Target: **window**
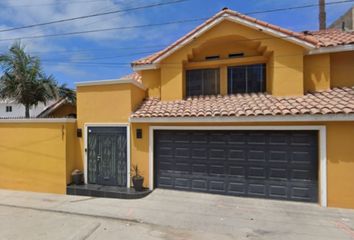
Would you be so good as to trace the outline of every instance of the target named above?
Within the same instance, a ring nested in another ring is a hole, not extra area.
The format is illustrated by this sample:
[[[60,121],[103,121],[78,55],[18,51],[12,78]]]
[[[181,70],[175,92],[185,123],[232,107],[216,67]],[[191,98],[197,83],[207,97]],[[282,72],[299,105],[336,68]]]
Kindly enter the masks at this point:
[[[6,106],[6,112],[12,112],[12,106]]]
[[[188,96],[205,95],[214,95],[219,94],[220,89],[219,85],[220,79],[219,81],[220,76],[219,69],[199,69],[195,70],[187,70],[186,73],[186,95]]]
[[[233,67],[228,67],[228,94],[241,93],[265,92],[266,87],[266,64],[256,64],[254,65],[249,65]]]

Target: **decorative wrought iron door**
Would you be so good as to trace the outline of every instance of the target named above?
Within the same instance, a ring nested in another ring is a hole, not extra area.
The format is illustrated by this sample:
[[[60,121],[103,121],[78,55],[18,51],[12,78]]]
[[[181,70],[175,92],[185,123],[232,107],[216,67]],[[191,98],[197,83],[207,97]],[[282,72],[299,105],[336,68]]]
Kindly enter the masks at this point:
[[[88,127],[88,182],[92,184],[115,186],[126,186],[127,182],[127,131],[126,127]]]

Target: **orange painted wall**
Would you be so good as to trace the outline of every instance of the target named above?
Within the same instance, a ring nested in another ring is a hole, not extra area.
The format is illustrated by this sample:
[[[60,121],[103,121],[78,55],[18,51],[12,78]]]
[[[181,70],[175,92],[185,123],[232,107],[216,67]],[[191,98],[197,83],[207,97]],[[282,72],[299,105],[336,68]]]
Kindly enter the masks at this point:
[[[344,52],[331,54],[331,87],[350,87],[354,86],[354,51],[349,51],[351,52]]]
[[[305,52],[303,47],[288,42],[283,39],[278,39],[259,31],[228,21],[224,21],[214,27],[195,39],[187,45],[172,54],[162,61],[160,65],[161,73],[161,100],[169,100],[182,99],[184,96],[184,65],[192,61],[200,61],[203,56],[220,54],[221,57],[225,57],[226,52],[232,53],[237,50],[240,51],[243,47],[246,54],[245,61],[248,57],[257,56],[263,56],[268,58],[268,63],[270,72],[267,80],[268,86],[267,91],[273,95],[286,96],[292,96],[303,95],[304,91],[304,78],[303,61]],[[254,43],[244,47],[244,42],[248,39],[261,39],[258,41],[253,41]],[[231,46],[227,51],[219,46]],[[218,44],[210,44],[208,43],[219,40]],[[208,61],[204,61],[207,66]]]
[[[73,132],[75,127],[75,123],[32,123],[2,123],[0,125],[0,188],[19,190],[40,192],[59,193],[63,194],[66,192],[67,174],[71,167],[75,149],[69,146],[73,139]]]
[[[304,61],[304,86],[305,92],[309,91],[313,91],[326,90],[330,89],[331,67],[331,60],[329,54],[321,54],[319,55],[315,55],[305,56]]]
[[[328,205],[331,207],[354,208],[354,123],[329,123],[327,126],[327,139],[328,177]]]
[[[114,124],[123,123],[127,124],[131,113],[137,109],[146,96],[146,92],[132,84],[125,84],[98,85],[88,86],[81,86],[77,87],[77,128],[82,129],[83,136],[80,138],[76,138],[75,142],[76,146],[75,159],[74,167],[83,170],[85,153],[84,152],[84,138],[85,124],[91,123],[101,123],[106,124],[110,123]]]

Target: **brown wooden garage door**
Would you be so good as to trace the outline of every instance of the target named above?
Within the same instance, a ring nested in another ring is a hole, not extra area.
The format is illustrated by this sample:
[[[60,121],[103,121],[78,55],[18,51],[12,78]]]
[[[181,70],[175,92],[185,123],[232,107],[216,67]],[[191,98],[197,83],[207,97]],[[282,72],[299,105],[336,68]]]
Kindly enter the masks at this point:
[[[189,130],[154,130],[154,170],[155,187],[191,191],[215,193],[229,195],[244,196],[312,202],[316,202],[318,198],[318,136],[317,131],[214,131]]]

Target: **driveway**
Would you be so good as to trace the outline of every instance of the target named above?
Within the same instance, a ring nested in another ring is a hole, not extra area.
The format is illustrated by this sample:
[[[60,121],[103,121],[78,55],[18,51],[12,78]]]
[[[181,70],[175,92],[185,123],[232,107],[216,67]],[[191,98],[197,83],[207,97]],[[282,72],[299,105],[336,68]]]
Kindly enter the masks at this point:
[[[137,239],[141,238],[145,240],[166,239],[176,240],[187,239],[286,239],[312,239],[344,239],[354,239],[354,210],[323,208],[315,204],[231,197],[207,194],[192,193],[157,189],[146,198],[137,200],[123,200],[34,193],[0,190],[0,239],[124,239]]]

